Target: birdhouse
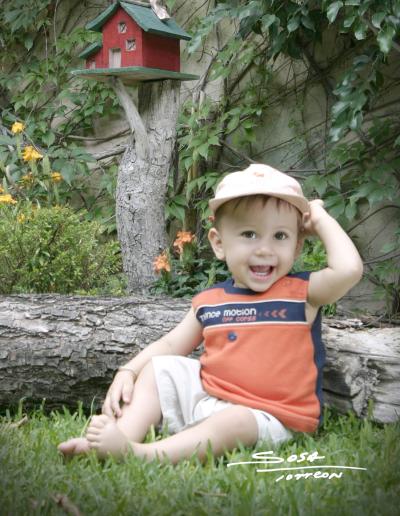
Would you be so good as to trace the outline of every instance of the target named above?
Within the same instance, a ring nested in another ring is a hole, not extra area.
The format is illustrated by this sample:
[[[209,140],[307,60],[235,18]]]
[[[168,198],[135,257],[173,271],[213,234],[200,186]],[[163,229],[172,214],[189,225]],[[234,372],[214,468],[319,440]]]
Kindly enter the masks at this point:
[[[152,80],[168,79],[189,80],[198,79],[196,75],[180,73],[180,40],[190,40],[191,38],[172,18],[160,19],[148,3],[141,1],[128,0],[113,3],[93,20],[86,25],[87,29],[102,32],[102,41],[92,44],[78,56],[86,60],[85,69],[72,71],[74,75],[101,80],[105,80],[110,76],[117,76],[125,83]]]

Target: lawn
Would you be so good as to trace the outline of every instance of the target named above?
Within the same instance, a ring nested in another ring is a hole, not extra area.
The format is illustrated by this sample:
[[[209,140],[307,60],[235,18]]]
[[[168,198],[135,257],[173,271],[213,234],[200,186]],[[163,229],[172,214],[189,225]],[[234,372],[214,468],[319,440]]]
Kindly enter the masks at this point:
[[[394,515],[400,513],[400,424],[380,425],[367,420],[361,420],[350,414],[344,416],[327,409],[324,424],[315,436],[299,434],[291,441],[273,452],[273,456],[282,459],[279,464],[232,464],[236,462],[260,461],[270,449],[266,444],[255,449],[241,448],[219,460],[210,456],[203,466],[194,458],[174,466],[160,462],[144,463],[132,455],[121,464],[111,459],[101,462],[92,454],[65,462],[55,447],[61,440],[80,434],[88,420],[80,408],[74,414],[67,411],[47,414],[42,410],[28,413],[24,423],[18,425],[23,416],[21,409],[12,417],[8,412],[0,418],[0,512],[1,516],[78,514],[87,515],[275,515]],[[272,468],[292,467],[319,466],[314,469],[268,472]],[[322,468],[328,465],[365,468],[367,470]],[[147,439],[160,438],[151,433]],[[251,458],[258,451],[258,459]]]

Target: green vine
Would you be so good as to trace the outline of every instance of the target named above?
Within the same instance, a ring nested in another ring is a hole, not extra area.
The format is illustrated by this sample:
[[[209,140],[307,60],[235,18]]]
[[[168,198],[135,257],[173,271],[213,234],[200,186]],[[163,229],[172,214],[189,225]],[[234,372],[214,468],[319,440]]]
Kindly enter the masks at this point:
[[[352,233],[359,226],[353,222],[369,215],[374,218],[381,206],[386,204],[398,221],[400,184],[400,125],[397,108],[399,103],[395,63],[400,51],[400,1],[366,0],[325,1],[321,2],[307,1],[244,0],[219,3],[196,23],[193,38],[189,45],[189,53],[205,52],[207,38],[223,23],[231,26],[232,36],[213,53],[210,66],[201,84],[201,93],[183,112],[180,125],[181,173],[185,180],[179,184],[179,196],[185,191],[186,199],[205,219],[208,214],[203,200],[216,181],[219,171],[265,159],[277,149],[271,147],[261,151],[257,138],[260,128],[268,122],[268,110],[295,95],[300,114],[289,124],[299,135],[285,144],[301,145],[288,170],[304,180],[308,194],[323,197],[330,212]],[[368,246],[363,251],[367,278],[376,285],[376,292],[387,300],[387,313],[392,316],[400,311],[400,293],[398,267],[399,226],[377,256],[370,256]],[[307,126],[304,100],[310,85],[320,82],[326,94],[327,120],[314,127]],[[218,101],[209,99],[203,93],[206,84],[215,80],[223,81],[223,95]],[[292,71],[285,87],[275,78],[286,67]],[[183,219],[186,214],[186,224],[196,218],[180,211]],[[303,63],[304,72],[300,74],[296,63]]]

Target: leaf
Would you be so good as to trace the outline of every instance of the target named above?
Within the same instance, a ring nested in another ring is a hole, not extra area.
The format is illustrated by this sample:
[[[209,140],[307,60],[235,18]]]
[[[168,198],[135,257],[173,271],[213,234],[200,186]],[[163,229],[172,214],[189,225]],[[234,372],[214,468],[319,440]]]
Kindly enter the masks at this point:
[[[341,7],[343,7],[343,2],[341,1],[336,1],[329,5],[329,6],[327,10],[327,17],[330,23],[333,23],[335,20]]]
[[[24,45],[27,50],[30,50],[32,48],[33,44],[33,39],[30,35],[26,35],[24,39]]]
[[[350,103],[347,99],[346,101],[339,101],[334,104],[332,108],[332,113],[333,117],[337,118],[339,114],[345,111],[348,107]]]
[[[271,14],[267,14],[263,16],[261,20],[262,26],[265,29],[267,29],[277,21],[278,19],[275,15]]]
[[[344,200],[342,196],[336,195],[336,196],[329,198],[325,203],[328,210],[332,217],[337,218],[344,213],[346,207],[345,204]]]
[[[349,203],[346,207],[345,211],[345,215],[348,220],[352,220],[355,218],[357,211],[357,206],[353,203]]]
[[[67,183],[67,184],[71,186],[72,180],[74,176],[74,169],[72,165],[68,162],[64,160],[63,159],[64,162],[62,166],[60,167],[60,171],[63,177],[63,178]]]
[[[49,176],[51,171],[51,168],[49,158],[47,155],[45,155],[42,161],[43,173],[47,176]]]
[[[356,18],[356,16],[355,15],[351,15],[346,18],[345,19],[343,23],[343,27],[348,28],[350,28],[354,22]]]
[[[398,18],[400,18],[400,2],[399,0],[395,0],[397,1],[392,2],[392,7],[394,15]]]
[[[395,37],[395,32],[396,32],[394,28],[390,26],[386,26],[385,29],[381,30],[378,35],[377,38],[378,43],[381,51],[386,54],[389,52],[392,46],[394,35]]]
[[[315,27],[314,23],[310,17],[308,16],[302,16],[301,21],[302,25],[312,31],[315,31]]]
[[[289,21],[287,25],[287,28],[288,32],[293,32],[298,29],[298,28],[300,25],[300,18],[298,17],[292,17]]]
[[[379,29],[381,28],[381,24],[386,15],[386,13],[384,12],[378,12],[380,13],[376,13],[372,16],[371,21],[374,27],[378,28]]]
[[[213,145],[220,146],[220,144],[219,139],[217,135],[213,135],[208,139],[208,143],[209,145]]]
[[[42,138],[43,142],[49,147],[53,144],[55,140],[55,136],[53,132],[50,131],[46,133],[48,134],[43,135]]]
[[[238,126],[240,121],[240,117],[239,116],[236,116],[232,117],[227,126],[227,132],[228,134],[234,131]]]
[[[326,176],[320,175],[313,175],[306,179],[307,188],[311,188],[313,189],[317,192],[320,197],[322,197],[326,191],[328,185]]]
[[[385,253],[389,253],[393,251],[397,248],[397,243],[385,243],[383,247],[381,248],[381,252],[387,254]]]
[[[166,206],[166,213],[167,217],[174,217],[180,221],[184,222],[185,216],[185,210],[182,206],[174,205],[176,204],[172,204],[168,206]]]
[[[15,143],[14,139],[8,136],[0,135],[0,145],[15,145]]]
[[[366,23],[360,20],[360,21],[357,22],[355,27],[354,28],[354,34],[357,40],[362,40],[366,38],[367,30],[368,28]]]
[[[196,149],[198,153],[198,154],[206,159],[208,158],[208,155],[209,147],[208,143],[205,143],[201,145]]]
[[[371,59],[370,56],[363,54],[362,55],[356,56],[353,60],[353,65],[358,68],[362,65],[363,66],[369,63],[370,63]]]
[[[339,141],[339,140],[345,131],[345,128],[341,125],[339,125],[335,126],[335,125],[331,127],[329,133],[329,137],[332,142],[336,142]]]

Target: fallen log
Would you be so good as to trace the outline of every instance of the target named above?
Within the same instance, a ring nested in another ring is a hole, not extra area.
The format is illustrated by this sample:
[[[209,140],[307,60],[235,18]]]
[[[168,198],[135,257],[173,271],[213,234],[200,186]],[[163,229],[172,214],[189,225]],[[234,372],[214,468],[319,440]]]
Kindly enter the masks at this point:
[[[25,405],[37,404],[46,399],[46,408],[75,407],[79,401],[86,408],[98,408],[117,367],[132,357],[147,345],[167,332],[180,321],[191,304],[186,300],[148,297],[126,297],[120,298],[44,295],[17,295],[0,298],[0,407],[12,407],[23,397]],[[336,320],[326,319],[323,323],[323,335],[326,347],[327,357],[323,387],[326,402],[342,411],[354,410],[358,416],[365,417],[370,409],[373,420],[381,422],[393,422],[400,419],[400,332],[398,327],[367,328],[358,320]]]

